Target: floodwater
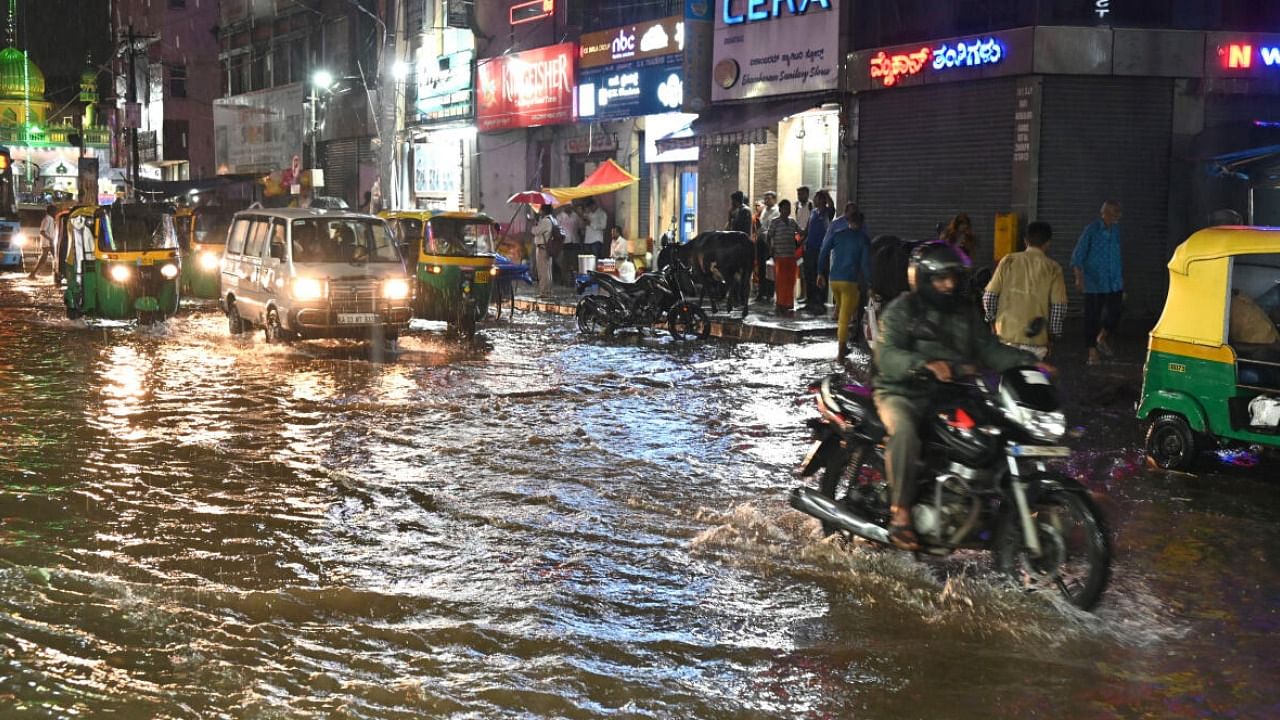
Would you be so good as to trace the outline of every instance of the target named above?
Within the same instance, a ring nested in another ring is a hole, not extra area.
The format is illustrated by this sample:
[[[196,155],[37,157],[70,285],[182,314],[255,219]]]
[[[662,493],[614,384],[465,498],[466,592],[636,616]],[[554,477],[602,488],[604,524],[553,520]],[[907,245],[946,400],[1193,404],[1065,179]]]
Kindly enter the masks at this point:
[[[162,328],[87,327],[66,322],[52,287],[11,273],[0,280],[0,717],[275,718],[1151,718],[1279,716],[1280,493],[1273,466],[1229,467],[1198,477],[1149,472],[1142,466],[1129,386],[1112,381],[1110,396],[1081,374],[1066,376],[1089,450],[1071,466],[1097,493],[1115,530],[1114,582],[1093,616],[1012,589],[990,576],[981,554],[919,564],[906,555],[823,541],[812,522],[785,505],[812,408],[804,383],[830,369],[831,342],[789,347],[712,343],[686,348],[655,340],[583,341],[568,321],[524,315],[485,330],[485,345],[467,350],[430,331],[403,340],[401,355],[374,363],[360,346],[332,342],[269,348],[260,337],[232,339],[216,309],[190,308]]]

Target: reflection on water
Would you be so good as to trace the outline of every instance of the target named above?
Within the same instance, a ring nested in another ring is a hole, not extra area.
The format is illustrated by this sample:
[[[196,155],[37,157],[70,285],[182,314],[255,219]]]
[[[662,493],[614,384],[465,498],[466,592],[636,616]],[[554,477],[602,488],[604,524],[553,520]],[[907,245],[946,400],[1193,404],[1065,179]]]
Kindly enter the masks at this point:
[[[194,307],[157,329],[77,327],[58,318],[52,294],[0,280],[0,621],[0,703],[32,716],[217,717],[973,717],[1260,717],[1275,714],[1277,571],[1276,489],[1260,468],[1200,480],[1148,473],[1141,465],[1128,409],[1089,409],[1086,439],[1101,450],[1080,454],[1071,470],[1090,479],[1116,526],[1116,580],[1096,616],[1008,588],[976,553],[929,562],[822,537],[817,524],[784,504],[812,408],[803,385],[828,368],[826,344],[784,348],[714,343],[690,348],[655,340],[581,341],[568,322],[523,317],[487,331],[487,344],[465,349],[433,331],[402,338],[399,356],[374,358],[358,344],[318,342],[269,347],[259,334],[233,340],[215,311]]]

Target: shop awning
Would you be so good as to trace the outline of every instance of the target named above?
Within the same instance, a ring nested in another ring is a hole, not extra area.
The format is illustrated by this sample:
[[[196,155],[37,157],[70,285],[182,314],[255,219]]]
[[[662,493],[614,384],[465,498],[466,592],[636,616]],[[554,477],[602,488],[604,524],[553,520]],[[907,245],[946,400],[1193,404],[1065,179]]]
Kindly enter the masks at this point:
[[[548,193],[561,203],[609,193],[625,188],[638,181],[637,177],[628,172],[611,159],[603,163],[582,183],[576,187],[560,188],[544,188],[543,192]]]
[[[767,143],[769,130],[775,130],[778,123],[786,118],[820,106],[836,99],[834,95],[810,96],[781,100],[713,106],[709,111],[705,111],[686,128],[682,128],[656,141],[657,151],[662,152],[697,147],[712,147]]]
[[[1275,170],[1275,165],[1280,162],[1280,122],[1260,121],[1247,121],[1216,126],[1207,128],[1197,135],[1193,145],[1197,160],[1204,163],[1209,173],[1215,176],[1233,177],[1251,181],[1258,172],[1268,173]]]

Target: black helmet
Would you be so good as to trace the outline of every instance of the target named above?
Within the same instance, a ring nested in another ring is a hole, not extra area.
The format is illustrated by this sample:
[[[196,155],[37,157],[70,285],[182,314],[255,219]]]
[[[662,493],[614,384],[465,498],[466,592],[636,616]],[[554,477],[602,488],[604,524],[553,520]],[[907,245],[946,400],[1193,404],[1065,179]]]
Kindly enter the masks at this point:
[[[963,257],[954,249],[945,243],[937,242],[930,242],[917,247],[913,253],[908,270],[908,281],[912,290],[927,302],[941,308],[951,307],[958,303],[962,297],[965,282],[968,272],[968,266]],[[933,286],[934,277],[953,275],[956,281],[954,290],[950,293],[940,293]]]

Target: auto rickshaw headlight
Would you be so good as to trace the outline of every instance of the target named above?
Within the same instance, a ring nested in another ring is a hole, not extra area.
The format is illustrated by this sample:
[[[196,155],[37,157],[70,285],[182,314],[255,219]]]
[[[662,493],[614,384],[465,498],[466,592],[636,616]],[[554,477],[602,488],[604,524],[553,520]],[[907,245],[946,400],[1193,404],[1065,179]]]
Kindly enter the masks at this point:
[[[118,283],[124,283],[128,281],[131,275],[131,271],[129,267],[125,265],[113,265],[109,271],[111,279]]]
[[[383,296],[387,299],[398,300],[402,300],[409,297],[410,289],[409,283],[403,278],[392,278],[385,282],[383,288]]]
[[[324,295],[324,289],[322,283],[316,278],[297,278],[293,283],[292,292],[294,298],[301,301],[320,300]]]
[[[168,263],[161,267],[160,271],[162,276],[167,279],[174,279],[178,274],[178,266],[172,263]]]
[[[220,258],[217,253],[209,251],[204,251],[199,256],[199,263],[201,268],[207,271],[214,270],[219,266]]]
[[[490,272],[491,276],[496,278],[500,274],[500,269],[497,265],[490,268]]]

